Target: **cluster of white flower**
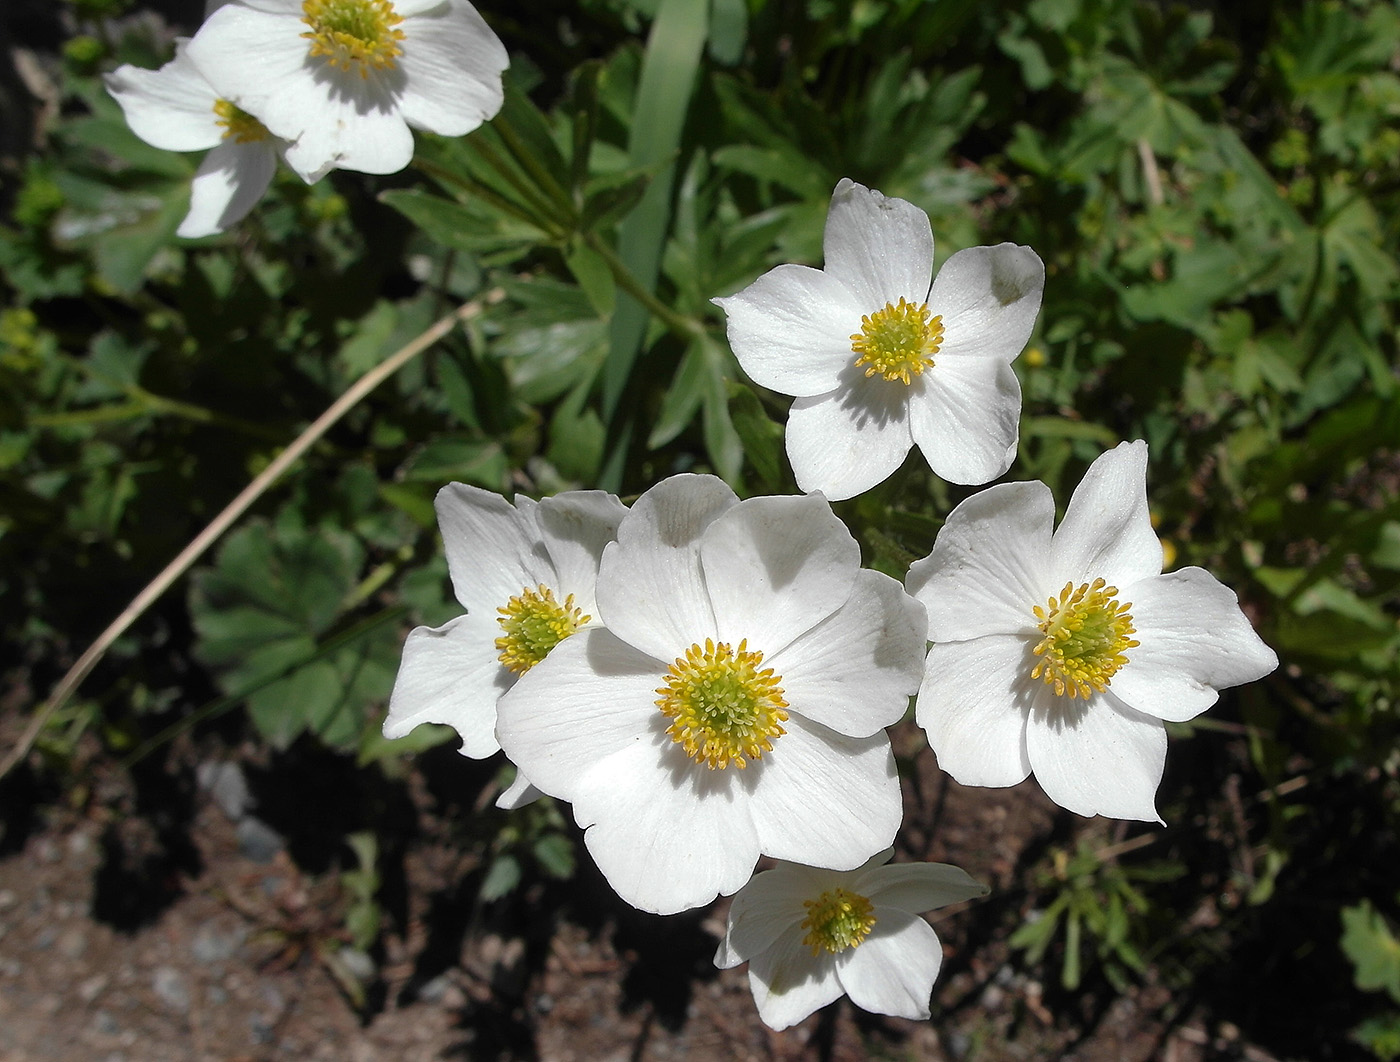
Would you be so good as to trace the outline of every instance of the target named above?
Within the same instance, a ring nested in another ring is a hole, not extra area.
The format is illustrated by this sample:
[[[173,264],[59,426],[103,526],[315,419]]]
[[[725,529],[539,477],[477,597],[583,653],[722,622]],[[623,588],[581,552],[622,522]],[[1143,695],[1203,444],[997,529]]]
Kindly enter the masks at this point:
[[[503,100],[501,76],[509,62],[503,45],[468,0],[209,0],[207,19],[192,39],[178,41],[175,59],[154,72],[124,64],[105,80],[136,135],[156,147],[177,151],[209,150],[194,178],[190,210],[176,234],[193,238],[223,231],[241,220],[265,193],[280,158],[310,184],[336,167],[383,175],[405,168],[414,153],[410,126],[447,136],[465,135],[498,112]]]
[[[1021,396],[1010,364],[1031,335],[1045,274],[1034,252],[1011,244],[958,252],[932,281],[933,242],[927,217],[914,207],[843,179],[832,198],[824,270],[781,265],[721,304],[736,357],[755,382],[795,395],[786,445],[804,496],[739,498],[714,476],[679,474],[651,487],[629,508],[599,492],[567,492],[537,503],[452,484],[437,502],[454,588],[467,613],[439,629],[411,633],[384,732],[393,738],[428,720],[454,725],[471,757],[503,750],[519,770],[507,806],[541,791],[570,803],[593,859],[623,900],[649,912],[674,913],[735,893],[717,965],[747,963],[761,1018],[782,1029],[843,994],[872,1012],[925,1018],[942,951],[920,912],[986,894],[960,869],[940,864],[886,864],[903,813],[899,781],[885,728],[905,715],[910,696],[941,766],[964,785],[1011,786],[1034,772],[1049,797],[1076,813],[1158,821],[1154,797],[1165,764],[1165,720],[1188,720],[1215,702],[1219,689],[1261,678],[1277,665],[1227,589],[1198,567],[1166,574],[1146,502],[1147,444],[1126,442],[1093,462],[1056,530],[1053,494],[1042,482],[997,484],[953,509],[927,557],[912,566],[905,585],[860,566],[860,548],[829,505],[886,479],[916,442],[936,473],[977,484],[1004,473],[1015,451]],[[781,862],[753,876],[760,855]]]

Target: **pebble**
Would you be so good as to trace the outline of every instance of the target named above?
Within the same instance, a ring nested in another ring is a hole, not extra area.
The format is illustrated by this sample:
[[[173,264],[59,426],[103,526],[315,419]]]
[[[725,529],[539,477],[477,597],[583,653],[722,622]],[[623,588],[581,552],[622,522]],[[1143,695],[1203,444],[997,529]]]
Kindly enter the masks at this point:
[[[245,941],[247,934],[246,928],[239,926],[228,932],[224,933],[209,925],[203,925],[196,932],[191,945],[191,953],[195,960],[201,963],[210,964],[227,960],[233,957]]]
[[[120,1032],[120,1027],[115,1018],[107,1010],[98,1010],[94,1017],[94,1023],[98,1032],[104,1035],[113,1036]]]
[[[153,991],[168,1007],[180,1013],[186,1012],[190,1005],[190,995],[188,987],[182,974],[171,967],[159,967],[155,972],[152,983]]]
[[[417,1000],[425,1003],[436,1004],[441,1002],[451,985],[451,978],[449,973],[444,973],[423,984],[417,991]]]
[[[239,822],[255,803],[242,770],[236,762],[206,761],[196,767],[196,778],[199,786],[208,792],[215,803],[231,821]]]
[[[362,984],[366,984],[374,979],[376,972],[376,967],[372,958],[364,951],[346,946],[337,953],[337,957],[347,970]]]
[[[4,889],[0,891],[0,911],[7,910],[16,905],[18,899],[15,893],[9,889]]]
[[[43,929],[39,932],[34,941],[33,946],[34,950],[46,950],[53,944],[57,936],[57,930],[50,926]]]
[[[64,932],[59,938],[57,943],[58,949],[67,959],[74,960],[80,958],[86,951],[88,943],[86,935],[78,928],[74,927]]]
[[[109,980],[106,975],[99,974],[83,981],[78,988],[79,998],[85,1003],[90,1004],[96,1000],[106,987]]]
[[[238,823],[236,834],[240,853],[245,857],[257,863],[270,863],[283,848],[285,843],[283,837],[265,823],[253,816],[247,816]]]

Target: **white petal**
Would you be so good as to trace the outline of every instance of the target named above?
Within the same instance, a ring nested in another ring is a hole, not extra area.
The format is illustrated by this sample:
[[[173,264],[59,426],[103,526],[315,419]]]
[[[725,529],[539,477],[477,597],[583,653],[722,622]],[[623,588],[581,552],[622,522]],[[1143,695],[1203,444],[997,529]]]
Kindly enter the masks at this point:
[[[273,11],[255,9],[243,3],[232,3],[213,11],[187,46],[187,53],[218,98],[228,99],[259,119],[273,133],[291,141],[301,132],[302,121],[298,113],[299,104],[309,95],[318,95],[306,61],[310,44],[299,35],[307,27],[301,22],[299,10]]]
[[[1018,356],[1030,337],[1042,298],[1046,271],[1040,258],[1028,247],[1005,243],[990,247],[974,247],[957,252],[948,259],[935,278],[928,299],[930,313],[943,317],[944,335],[941,351],[944,356],[986,358],[1008,363]]]
[[[1009,363],[949,356],[941,359],[923,378],[923,387],[909,399],[909,431],[934,473],[951,483],[982,484],[1004,474],[1016,457],[1021,399],[1020,383]]]
[[[916,706],[916,721],[926,731],[941,768],[963,785],[1005,787],[1022,782],[1032,769],[1026,746],[1026,720],[1034,689],[1028,676],[1033,666],[1032,643],[1020,635],[986,635],[966,642],[939,642],[929,650],[924,679]]]
[[[870,1012],[920,1020],[930,1017],[929,1002],[934,982],[941,967],[942,949],[934,930],[922,919],[895,908],[877,906],[875,924],[870,934],[861,944],[837,956],[836,977],[854,1004]]]
[[[859,331],[862,315],[872,310],[858,302],[850,290],[832,275],[804,265],[779,265],[733,296],[712,300],[726,312],[728,340],[740,365],[755,383],[783,394],[805,397],[821,395],[838,387],[840,371],[854,362],[851,336]]]
[[[714,520],[703,535],[700,554],[705,584],[713,609],[718,638],[733,645],[746,638],[750,647],[771,656],[840,608],[848,597],[860,566],[860,547],[821,494],[801,496],[759,497],[740,502]]]
[[[1146,494],[1147,444],[1140,441],[1122,443],[1098,457],[1086,472],[1071,499],[1064,518],[1054,536],[1052,551],[1056,582],[1069,581],[1077,583],[1099,577],[1120,588],[1141,579],[1160,574],[1162,567],[1162,548],[1152,528]]]
[[[1163,723],[1123,705],[1111,692],[1092,696],[1087,700],[1058,697],[1048,687],[1042,686],[1027,725],[1027,749],[1036,779],[1049,797],[1062,807],[1084,816],[1102,815],[1117,818],[1161,822],[1155,808],[1155,794],[1164,770],[1167,741]]]
[[[869,738],[850,738],[793,715],[784,725],[787,732],[774,741],[774,749],[741,773],[753,777],[751,812],[763,854],[811,866],[845,870],[860,866],[873,854],[891,844],[902,817],[902,803],[897,773],[887,735],[882,731]]]
[[[473,616],[461,616],[438,628],[417,627],[408,635],[383,728],[384,736],[391,739],[403,737],[421,723],[442,723],[453,727],[463,739],[462,753],[474,758],[488,757],[499,749],[495,734],[497,700],[513,683],[515,675],[500,665],[493,641],[499,630],[493,622]]]
[[[1141,712],[1169,721],[1189,720],[1215,703],[1218,690],[1260,679],[1278,667],[1275,653],[1259,638],[1240,609],[1235,593],[1201,568],[1190,567],[1133,583],[1124,593],[1131,601],[1131,613],[1139,646],[1126,652],[1130,662],[1111,679],[1111,691],[1127,704]]]
[[[934,641],[960,641],[987,635],[1035,628],[1033,606],[1043,603],[1053,580],[1047,564],[1056,507],[1049,487],[1038,481],[994,485],[966,499],[951,511],[928,557],[912,564],[905,586],[926,608],[929,620],[928,637]]]
[[[266,192],[277,166],[277,151],[272,140],[241,143],[229,138],[213,148],[203,160],[192,182],[190,210],[177,230],[177,235],[186,238],[197,238],[227,230],[246,216]]]
[[[628,509],[614,496],[604,491],[569,491],[546,499],[538,505],[536,518],[539,532],[557,572],[559,594],[575,596],[575,607],[597,620],[598,614],[595,592],[598,570],[604,547],[616,537],[617,528]]]
[[[908,421],[908,396],[905,384],[880,378],[867,379],[861,370],[849,366],[841,372],[842,385],[838,390],[816,397],[794,399],[786,429],[786,449],[799,487],[805,491],[821,491],[833,502],[853,497],[884,481],[900,466],[912,445]]]
[[[940,863],[884,864],[868,869],[850,887],[876,905],[897,909],[912,914],[916,914],[987,895],[990,890],[958,867]]]
[[[897,581],[874,571],[860,570],[845,606],[767,661],[781,677],[785,698],[800,715],[851,737],[865,737],[899,720],[908,708],[908,699],[917,692],[923,670],[926,621],[922,607],[905,593]]]
[[[840,997],[844,991],[836,977],[834,957],[824,952],[818,957],[812,956],[810,947],[802,943],[804,932],[798,927],[785,932],[772,947],[751,959],[749,973],[750,985],[760,1017],[771,1028],[779,1031],[793,1025]]]
[[[398,71],[379,72],[364,79],[354,72],[324,67],[312,77],[317,94],[302,91],[294,122],[278,108],[270,109],[265,124],[276,133],[270,119],[281,118],[285,126],[300,125],[301,130],[285,153],[286,162],[310,184],[322,178],[332,167],[374,174],[391,174],[404,169],[412,159],[414,148],[413,136],[397,107]]]
[[[902,298],[917,305],[926,301],[930,288],[934,246],[929,219],[922,210],[903,200],[891,198],[843,177],[834,190],[824,233],[825,271],[841,280],[854,294],[863,314],[873,313]],[[858,318],[852,331],[859,329]]]
[[[700,563],[700,540],[712,521],[739,501],[731,489],[714,476],[686,474],[670,477],[643,493],[619,525],[617,541],[605,549],[600,569],[597,597],[602,621],[623,640],[669,664],[693,645],[715,635],[715,624]]]
[[[760,849],[749,813],[749,780],[736,770],[714,771],[695,763],[663,732],[664,717],[654,712],[656,720],[646,738],[604,758],[581,781],[573,804],[576,822],[586,828],[585,843],[612,888],[627,903],[652,913],[669,914],[707,904],[720,893],[734,893],[749,880]]]
[[[405,35],[399,62],[405,74],[404,88],[399,104],[401,114],[410,125],[445,136],[463,136],[497,114],[503,102],[501,75],[510,62],[503,44],[470,3],[454,2],[430,12],[405,18],[401,28]]]
[[[662,718],[654,703],[666,667],[634,650],[605,630],[598,628],[579,632],[556,645],[544,661],[527,671],[497,704],[497,735],[508,757],[542,790],[561,799],[573,800],[581,778],[603,758],[627,746],[649,741],[652,717]]]
[[[434,501],[455,596],[468,611],[494,621],[498,610],[524,589],[544,585],[551,589],[558,588],[558,577],[541,544],[533,514],[521,511],[496,493],[461,483],[450,483],[439,491]]]
[[[781,935],[801,923],[807,915],[802,901],[820,894],[826,886],[819,883],[822,872],[794,864],[782,863],[775,868],[756,874],[735,895],[728,914],[726,933],[715,957],[715,965],[722,969],[732,968],[771,948]]]
[[[356,70],[343,71],[308,57],[309,43],[299,35],[306,29],[297,12],[274,13],[232,4],[214,12],[189,44],[190,55],[221,97],[228,99],[259,119],[274,134],[290,142],[284,158],[307,182],[317,180],[333,167],[388,174],[404,168],[413,155],[413,138],[396,105],[405,80],[401,69],[374,72],[362,78]]]
[[[155,72],[125,64],[105,76],[104,82],[108,91],[122,108],[127,123],[139,138],[157,148],[175,151],[205,150],[219,144],[223,133],[214,110],[217,94],[188,57],[183,47],[178,47],[175,58]]]
[[[531,783],[525,773],[517,768],[516,775],[513,781],[500,795],[495,802],[495,806],[504,810],[514,810],[534,802],[545,795]]]

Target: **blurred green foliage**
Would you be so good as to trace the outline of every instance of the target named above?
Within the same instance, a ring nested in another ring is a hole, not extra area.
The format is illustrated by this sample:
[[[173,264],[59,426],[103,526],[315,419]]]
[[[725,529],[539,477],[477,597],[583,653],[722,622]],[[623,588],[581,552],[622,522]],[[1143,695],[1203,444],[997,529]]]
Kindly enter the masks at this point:
[[[711,302],[785,260],[818,264],[827,199],[842,175],[914,202],[931,214],[940,261],[963,246],[1012,240],[1032,246],[1048,265],[1044,308],[1020,372],[1026,398],[1016,478],[1043,478],[1063,503],[1089,461],[1121,438],[1148,439],[1153,512],[1176,564],[1202,564],[1232,587],[1284,666],[1266,683],[1230,693],[1200,725],[1177,728],[1162,812],[1192,822],[1232,775],[1254,799],[1230,846],[1171,834],[1167,872],[1099,865],[1087,848],[1047,860],[1033,886],[1042,915],[1012,938],[1031,961],[1055,961],[1065,987],[1097,971],[1119,986],[1143,969],[1144,925],[1160,926],[1185,881],[1218,880],[1243,904],[1216,935],[1173,937],[1186,969],[1267,931],[1267,913],[1309,899],[1349,908],[1345,954],[1361,963],[1359,917],[1399,916],[1391,882],[1365,856],[1394,843],[1400,815],[1400,398],[1396,373],[1397,228],[1400,224],[1400,11],[1382,0],[1198,7],[1112,0],[1036,0],[1006,8],[957,0],[605,0],[550,4],[539,18],[483,3],[513,53],[506,108],[495,122],[462,141],[421,136],[414,170],[382,180],[344,172],[309,188],[282,172],[267,199],[234,233],[195,242],[174,239],[196,160],[155,150],[131,136],[97,76],[121,61],[156,67],[170,52],[149,21],[112,18],[125,5],[84,0],[85,27],[58,59],[63,113],[25,164],[0,236],[0,590],[5,635],[32,690],[42,691],[169,557],[349,383],[458,302],[474,300],[476,316],[350,414],[172,598],[121,644],[44,738],[54,767],[89,728],[111,750],[239,704],[253,733],[276,748],[308,734],[374,770],[450,734],[429,728],[399,747],[377,737],[404,629],[453,615],[430,498],[449,479],[538,495],[580,485],[636,493],[670,472],[709,468],[746,493],[793,490],[780,439],[784,402],[743,382]],[[891,482],[839,507],[873,566],[901,577],[964,491],[934,480],[914,457]],[[530,867],[559,878],[573,869],[552,808],[510,824],[489,855],[485,898],[507,893]],[[1334,916],[1310,922],[1343,971]],[[1216,725],[1243,739],[1244,760],[1230,758]],[[1379,1025],[1372,1050],[1394,1058]]]

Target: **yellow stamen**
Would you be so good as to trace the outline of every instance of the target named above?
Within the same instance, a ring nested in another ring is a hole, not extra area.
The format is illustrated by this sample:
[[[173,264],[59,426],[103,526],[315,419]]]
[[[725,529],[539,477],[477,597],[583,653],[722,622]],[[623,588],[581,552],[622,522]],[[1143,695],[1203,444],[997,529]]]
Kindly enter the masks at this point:
[[[218,117],[216,124],[224,128],[223,139],[233,138],[237,143],[257,142],[267,138],[270,134],[264,125],[256,118],[241,109],[229,100],[217,99],[212,108]]]
[[[799,927],[809,930],[802,943],[810,947],[815,958],[824,950],[833,954],[861,945],[876,921],[870,901],[865,896],[837,888],[822,893],[816,900],[803,901],[809,914]]]
[[[1058,597],[1050,597],[1045,608],[1037,606],[1033,610],[1043,637],[1033,650],[1040,659],[1032,671],[1031,678],[1041,678],[1061,696],[1088,698],[1093,691],[1103,692],[1110,683],[1112,676],[1129,661],[1124,651],[1140,645],[1130,637],[1135,633],[1130,612],[1131,604],[1116,601],[1117,589],[1098,577],[1092,584],[1066,584]]]
[[[368,78],[369,69],[388,70],[395,68],[395,58],[403,53],[400,44],[405,38],[404,32],[397,28],[404,18],[397,14],[390,0],[303,0],[303,22],[311,28],[300,36],[311,41],[309,57],[324,57],[331,66],[347,71],[357,67],[362,78]]]
[[[901,297],[897,305],[887,303],[884,308],[862,318],[862,332],[851,336],[852,351],[859,355],[854,364],[857,368],[866,364],[865,376],[870,377],[880,373],[886,380],[897,380],[907,385],[911,383],[911,376],[917,376],[935,365],[933,356],[940,348],[944,332],[940,316],[929,317],[927,303],[915,305]]]
[[[591,621],[591,617],[575,607],[573,595],[568,595],[561,606],[549,588],[540,584],[537,589],[526,588],[500,609],[498,622],[506,634],[495,641],[501,663],[510,670],[522,674],[541,661],[560,642]]]
[[[712,769],[724,769],[732,762],[741,769],[747,765],[746,757],[757,759],[772,748],[772,740],[786,733],[780,723],[788,719],[779,678],[771,668],[759,670],[763,657],[762,652],[747,650],[746,639],[734,651],[729,644],[707,640],[703,649],[697,642],[670,667],[656,703],[663,715],[673,720],[667,732],[696,763],[705,763]]]

